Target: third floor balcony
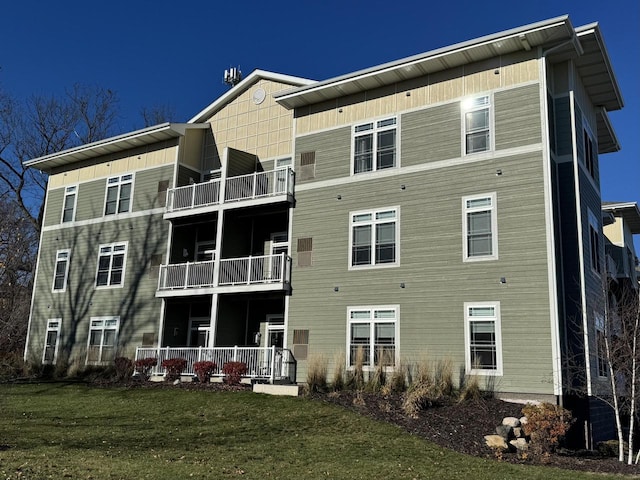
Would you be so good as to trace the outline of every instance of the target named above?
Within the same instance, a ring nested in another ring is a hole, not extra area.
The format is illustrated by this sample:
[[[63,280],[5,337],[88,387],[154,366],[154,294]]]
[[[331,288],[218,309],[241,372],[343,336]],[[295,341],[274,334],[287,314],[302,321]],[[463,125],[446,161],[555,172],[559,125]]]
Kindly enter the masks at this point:
[[[294,173],[291,168],[287,167],[269,171],[259,172],[222,179],[218,178],[202,183],[196,183],[167,190],[167,197],[165,218],[173,218],[182,216],[209,212],[218,208],[223,205],[229,208],[236,206],[261,205],[293,200],[294,188]]]

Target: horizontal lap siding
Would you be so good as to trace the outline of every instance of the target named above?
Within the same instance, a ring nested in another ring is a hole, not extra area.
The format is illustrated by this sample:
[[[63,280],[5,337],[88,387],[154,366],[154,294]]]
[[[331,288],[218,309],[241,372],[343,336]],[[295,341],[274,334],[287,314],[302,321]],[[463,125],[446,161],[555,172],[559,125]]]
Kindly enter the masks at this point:
[[[498,92],[494,94],[495,110],[495,144],[496,150],[518,147],[541,142],[541,129],[539,85],[535,84]]]
[[[86,220],[104,216],[106,189],[106,178],[98,180],[82,183],[78,187],[78,194],[76,212],[76,221]]]
[[[158,196],[158,184],[162,181],[168,181],[170,185],[173,174],[173,165],[159,168],[141,171],[135,173],[135,182],[133,196],[133,211],[137,211],[146,210],[162,206]]]
[[[442,160],[459,157],[461,153],[461,122],[459,102],[448,104],[403,114],[401,118],[401,166],[408,166],[422,164],[428,162]]]
[[[135,219],[105,222],[74,228],[67,228],[43,233],[41,253],[37,277],[30,344],[36,354],[41,354],[47,318],[62,318],[62,336],[65,341],[72,335],[72,343],[78,344],[73,354],[80,354],[86,344],[90,316],[121,316],[119,337],[124,353],[132,357],[136,346],[141,345],[143,332],[157,331],[161,302],[154,297],[157,286],[157,275],[150,273],[148,266],[152,255],[165,253],[169,224],[158,214]],[[124,286],[120,288],[95,289],[99,244],[128,241]],[[52,293],[52,287],[56,250],[67,249],[71,250],[68,282],[66,292]]]
[[[65,188],[59,188],[54,190],[50,190],[47,195],[46,202],[43,226],[45,227],[61,223],[64,198]]]
[[[466,165],[296,193],[297,205],[294,211],[292,246],[300,238],[313,237],[313,267],[297,267],[297,253],[293,253],[292,295],[289,313],[290,339],[293,329],[310,329],[309,354],[322,354],[330,358],[340,351],[344,352],[346,343],[347,306],[400,304],[400,357],[416,359],[425,353],[435,358],[451,357],[457,366],[464,365],[464,301],[501,301],[504,374],[498,381],[498,388],[502,391],[552,393],[552,378],[548,276],[545,236],[542,159],[535,154],[473,164],[472,170]],[[349,212],[400,205],[400,267],[348,271],[349,233]],[[462,196],[497,191],[499,261],[466,263],[462,262]],[[503,170],[503,176],[495,176],[496,166]],[[500,277],[506,277],[507,284],[499,284]]]
[[[350,176],[351,154],[351,127],[344,128],[344,127],[307,136],[301,137],[296,140],[296,171],[300,170],[300,157],[302,152],[315,151],[315,178],[307,181],[297,178],[295,183],[300,184],[322,180],[327,180]]]

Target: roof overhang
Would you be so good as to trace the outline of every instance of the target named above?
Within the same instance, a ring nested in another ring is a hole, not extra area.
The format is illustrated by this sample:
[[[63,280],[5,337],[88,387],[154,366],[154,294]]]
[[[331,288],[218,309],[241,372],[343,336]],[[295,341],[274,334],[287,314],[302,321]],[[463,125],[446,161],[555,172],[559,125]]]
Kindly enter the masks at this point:
[[[484,60],[513,52],[530,50],[539,46],[552,46],[574,38],[575,32],[568,15],[559,17],[498,33],[420,54],[291,90],[274,95],[277,102],[290,109],[321,102],[441,71],[462,65]]]
[[[601,154],[616,152],[621,149],[617,136],[610,122],[607,112],[604,108],[598,108],[596,120],[597,122],[597,129],[598,153]]]
[[[162,123],[158,125],[120,135],[72,148],[56,153],[36,158],[25,162],[24,166],[33,167],[48,173],[57,168],[70,164],[88,160],[105,155],[116,153],[178,137],[183,136],[188,129],[198,129],[209,128],[209,124]]]
[[[622,218],[624,222],[629,228],[632,234],[640,234],[640,210],[636,202],[631,202],[617,203],[607,202],[602,205],[602,210],[605,212],[611,212],[614,216]]]
[[[308,79],[297,77],[256,69],[240,82],[229,90],[215,101],[197,114],[187,123],[196,123],[205,121],[239,95],[243,91],[259,80],[263,79],[291,85],[293,87],[305,86],[317,83],[316,81]]]

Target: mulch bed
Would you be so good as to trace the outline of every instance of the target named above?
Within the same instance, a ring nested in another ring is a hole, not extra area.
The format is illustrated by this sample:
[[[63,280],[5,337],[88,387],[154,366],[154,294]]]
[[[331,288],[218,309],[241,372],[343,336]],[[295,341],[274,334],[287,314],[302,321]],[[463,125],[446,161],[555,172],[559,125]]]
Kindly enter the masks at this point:
[[[336,393],[317,393],[312,395],[314,399],[338,405],[375,419],[398,425],[412,434],[426,439],[446,448],[462,453],[480,457],[495,458],[494,453],[485,445],[484,436],[495,433],[495,428],[502,423],[502,418],[509,416],[520,418],[523,405],[493,398],[446,404],[432,407],[420,412],[415,419],[405,414],[402,409],[402,396],[351,392],[347,391]],[[542,460],[530,458],[522,460],[514,453],[504,453],[502,461],[525,464],[542,464],[566,469],[613,474],[640,475],[640,466],[630,466],[617,461],[617,458],[600,456],[593,452],[563,450],[561,454],[554,454]]]

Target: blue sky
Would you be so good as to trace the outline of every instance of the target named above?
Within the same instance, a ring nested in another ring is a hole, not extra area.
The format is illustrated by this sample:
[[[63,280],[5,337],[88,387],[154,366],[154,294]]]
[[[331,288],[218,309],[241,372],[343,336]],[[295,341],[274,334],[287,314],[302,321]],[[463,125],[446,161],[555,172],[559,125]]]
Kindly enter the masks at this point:
[[[0,53],[0,88],[20,99],[35,94],[60,94],[75,83],[96,85],[116,91],[120,99],[119,131],[125,132],[142,126],[139,114],[141,108],[168,104],[177,115],[176,121],[186,121],[227,90],[221,79],[225,68],[238,65],[245,75],[257,68],[291,75],[320,80],[504,30],[568,13],[574,26],[599,22],[625,102],[625,109],[610,114],[623,151],[601,157],[602,196],[604,200],[640,202],[640,80],[640,0],[538,0],[527,2],[504,2],[499,0],[443,2],[396,0],[391,2],[350,0],[247,2],[206,0],[176,1],[43,1],[27,0],[8,2],[2,12],[3,49]]]

